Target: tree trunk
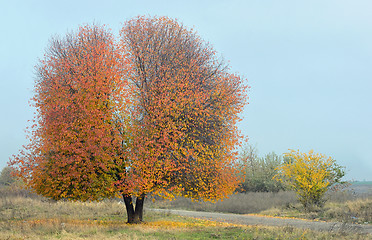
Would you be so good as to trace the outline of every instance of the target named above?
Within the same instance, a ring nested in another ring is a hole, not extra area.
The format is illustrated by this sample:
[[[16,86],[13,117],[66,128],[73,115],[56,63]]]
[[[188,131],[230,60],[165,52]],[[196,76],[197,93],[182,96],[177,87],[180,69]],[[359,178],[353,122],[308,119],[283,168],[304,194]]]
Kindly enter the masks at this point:
[[[127,223],[133,224],[134,223],[141,223],[143,220],[143,208],[145,197],[147,195],[143,194],[141,196],[136,198],[136,203],[134,208],[132,197],[133,196],[127,195],[123,195],[123,197],[127,212]]]
[[[144,221],[143,220],[143,209],[145,197],[147,195],[143,194],[139,197],[137,197],[136,202],[135,213],[135,217],[138,216],[139,223],[140,222]]]
[[[132,200],[132,196],[127,195],[123,195],[123,199],[126,207],[127,213],[127,223],[133,223],[134,221],[134,209]]]

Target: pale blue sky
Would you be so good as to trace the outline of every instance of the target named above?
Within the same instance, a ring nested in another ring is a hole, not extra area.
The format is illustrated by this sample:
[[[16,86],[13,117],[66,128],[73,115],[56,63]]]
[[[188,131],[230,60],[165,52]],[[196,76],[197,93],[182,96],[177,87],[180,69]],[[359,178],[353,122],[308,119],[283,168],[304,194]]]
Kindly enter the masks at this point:
[[[32,96],[34,77],[34,66],[42,56],[50,38],[55,34],[62,35],[68,31],[77,29],[79,25],[92,22],[109,25],[117,35],[122,22],[135,16],[147,14],[177,18],[187,26],[195,29],[204,40],[209,41],[224,58],[229,61],[233,71],[243,75],[251,86],[249,103],[244,112],[244,120],[240,125],[242,132],[248,136],[251,144],[256,145],[261,155],[272,151],[281,154],[290,148],[305,151],[312,149],[333,157],[348,169],[347,179],[362,180],[372,180],[372,13],[372,1],[348,0],[276,1],[249,0],[209,1],[76,1],[32,1],[0,0],[0,104],[2,115],[0,122],[0,168],[4,167],[10,156],[16,153],[26,141],[24,132],[28,119],[32,119],[33,111],[28,105],[28,101]]]

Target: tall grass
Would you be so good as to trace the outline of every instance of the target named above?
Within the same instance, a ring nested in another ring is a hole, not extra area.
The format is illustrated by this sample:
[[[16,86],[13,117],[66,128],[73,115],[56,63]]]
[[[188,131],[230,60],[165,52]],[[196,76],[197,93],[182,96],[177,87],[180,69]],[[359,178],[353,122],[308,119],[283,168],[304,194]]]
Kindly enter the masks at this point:
[[[343,203],[338,203],[332,202],[328,203],[325,207],[319,214],[323,219],[332,219],[343,222],[362,223],[367,223],[372,224],[372,199],[365,198],[367,199],[359,199],[351,201],[347,201]]]
[[[51,201],[28,193],[16,194],[0,194],[0,239],[120,239],[240,239],[360,239],[365,239],[365,235],[355,233],[343,233],[321,232],[284,227],[245,226],[223,223],[212,222],[208,221],[176,216],[166,213],[155,213],[151,211],[146,211],[144,217],[146,223],[139,225],[129,225],[125,223],[125,206],[117,200],[108,200],[101,202],[84,202]],[[241,195],[234,195],[230,199],[220,203],[237,202],[244,200],[253,203],[254,198],[259,205],[260,196],[263,203],[264,198],[288,199],[288,193],[277,193],[279,194]],[[233,209],[237,209],[240,205],[234,206],[229,204]],[[187,200],[179,199],[179,204]],[[223,208],[223,204],[213,209]],[[266,207],[273,203],[266,203]],[[283,204],[283,201],[277,203]]]
[[[237,193],[222,201],[212,202],[205,202],[203,201],[199,202],[193,201],[187,198],[179,197],[172,201],[164,200],[157,198],[153,203],[151,197],[146,203],[148,207],[157,208],[163,208],[182,209],[200,211],[217,212],[236,213],[240,214],[257,213],[264,210],[274,207],[279,206],[284,206],[296,203],[296,195],[292,192],[288,192],[282,191],[277,193],[259,192]]]
[[[34,198],[18,196],[18,197],[1,196],[0,201],[0,220],[14,220],[35,219],[60,218],[84,220],[94,220],[115,219],[124,221],[125,215],[125,209],[122,203],[112,200],[108,200],[101,202],[74,202],[60,201],[56,202],[47,200],[42,198]]]
[[[210,202],[194,202],[187,198],[179,197],[172,201],[164,200],[156,198],[147,200],[146,206],[150,208],[179,209],[201,211],[246,214],[253,213],[272,216],[290,217],[312,219],[328,221],[337,221],[351,223],[372,223],[372,195],[365,192],[359,192],[352,189],[335,192],[330,192],[326,194],[325,199],[327,200],[323,208],[315,209],[308,213],[298,201],[294,192],[283,191],[276,193],[258,192],[238,193],[231,196],[223,201],[218,201],[214,203]]]

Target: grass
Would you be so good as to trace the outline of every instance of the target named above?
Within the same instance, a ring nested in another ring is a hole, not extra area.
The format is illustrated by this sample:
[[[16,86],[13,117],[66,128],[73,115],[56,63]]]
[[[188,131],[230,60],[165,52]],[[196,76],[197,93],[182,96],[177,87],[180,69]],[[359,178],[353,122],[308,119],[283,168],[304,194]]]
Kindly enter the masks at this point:
[[[372,224],[372,199],[358,199],[344,202],[327,202],[324,207],[311,212],[305,212],[303,208],[300,204],[288,205],[289,206],[276,207],[260,212],[261,215],[274,216],[294,218],[299,218],[315,220],[328,221],[334,221],[346,223]]]
[[[257,214],[264,215],[306,219],[328,221],[336,221],[348,223],[372,223],[372,192],[371,194],[372,185],[367,185],[361,188],[352,184],[349,188],[343,191],[331,192],[326,195],[326,202],[324,208],[316,210],[312,212],[306,212],[298,202],[295,193],[287,191],[275,193],[259,192],[238,193],[231,196],[223,201],[218,201],[214,203],[208,202],[193,202],[189,199],[180,197],[172,201],[156,199],[154,203],[150,200],[146,203],[148,207],[170,209],[180,209],[200,211],[217,212],[245,214]]]
[[[240,214],[257,213],[264,210],[277,206],[286,205],[297,202],[295,193],[291,192],[280,192],[276,193],[260,192],[250,192],[246,193],[237,193],[222,201],[212,202],[194,202],[189,199],[181,197],[177,198],[172,201],[165,200],[157,198],[153,203],[151,198],[146,203],[149,207],[156,208],[162,208],[166,209],[170,208],[175,209],[180,209],[200,211],[215,212],[236,213]]]
[[[241,239],[365,239],[365,235],[354,233],[345,233],[321,232],[297,229],[292,227],[277,227],[247,226],[209,221],[172,215],[168,213],[156,213],[147,210],[144,216],[145,224],[129,225],[125,223],[126,212],[123,204],[114,200],[108,200],[101,202],[84,202],[50,201],[40,197],[28,195],[24,193],[18,194],[13,191],[9,192],[3,191],[0,195],[0,239],[117,239]]]
[[[372,224],[372,195],[370,192],[372,188],[372,185],[368,185],[368,189],[363,188],[355,191],[355,186],[352,185],[349,190],[337,192],[331,192],[326,195],[326,201],[324,206],[311,212],[306,212],[301,205],[297,201],[284,205],[275,206],[262,211],[258,214],[264,215],[297,218],[326,221],[334,221],[346,223]]]

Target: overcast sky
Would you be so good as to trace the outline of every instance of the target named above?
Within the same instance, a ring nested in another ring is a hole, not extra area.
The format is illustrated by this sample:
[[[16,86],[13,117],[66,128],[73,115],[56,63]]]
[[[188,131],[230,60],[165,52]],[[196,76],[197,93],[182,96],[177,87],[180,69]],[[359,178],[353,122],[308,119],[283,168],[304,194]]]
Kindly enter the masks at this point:
[[[292,148],[307,152],[311,149],[335,158],[339,164],[346,166],[348,180],[372,180],[372,1],[351,0],[318,0],[306,1],[290,0],[200,1],[109,1],[76,1],[32,1],[0,0],[0,104],[1,109],[0,128],[0,169],[4,167],[10,156],[17,153],[26,140],[24,130],[28,125],[27,121],[33,117],[33,109],[27,104],[33,93],[34,75],[34,66],[43,55],[50,38],[55,35],[62,35],[87,23],[107,24],[117,36],[122,23],[127,20],[138,15],[148,15],[167,16],[177,19],[189,27],[193,27],[203,39],[211,43],[218,52],[229,62],[233,72],[237,72],[244,76],[251,87],[249,103],[243,114],[244,119],[240,125],[242,132],[249,137],[249,142],[257,146],[260,156],[273,151],[280,155]]]

